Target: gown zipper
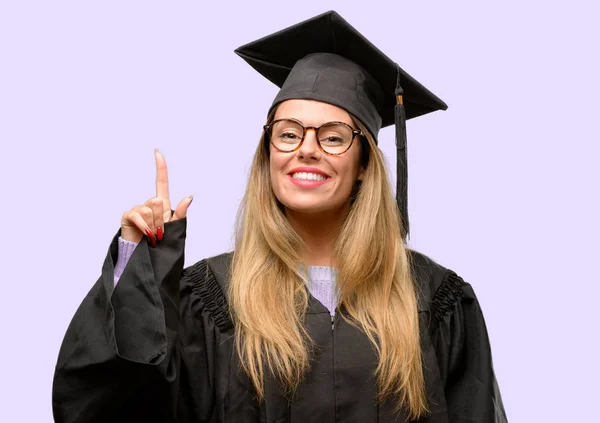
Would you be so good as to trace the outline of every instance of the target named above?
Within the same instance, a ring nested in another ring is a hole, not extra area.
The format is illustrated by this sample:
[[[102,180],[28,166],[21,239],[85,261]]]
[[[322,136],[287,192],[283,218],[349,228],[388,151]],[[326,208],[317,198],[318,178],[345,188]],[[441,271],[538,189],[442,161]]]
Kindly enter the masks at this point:
[[[334,409],[334,421],[338,422],[337,409],[336,377],[335,366],[336,361],[335,358],[335,335],[334,331],[335,323],[335,318],[338,312],[337,307],[334,315],[331,315],[332,333],[331,331],[332,337],[332,367],[333,385]]]

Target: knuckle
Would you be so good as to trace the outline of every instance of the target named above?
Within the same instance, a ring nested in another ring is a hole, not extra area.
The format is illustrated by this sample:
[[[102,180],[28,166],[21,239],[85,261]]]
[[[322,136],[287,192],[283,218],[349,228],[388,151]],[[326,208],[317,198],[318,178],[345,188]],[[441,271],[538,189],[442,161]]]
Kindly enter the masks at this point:
[[[149,218],[151,218],[153,215],[152,209],[149,207],[145,206],[140,208],[139,213],[144,219]]]

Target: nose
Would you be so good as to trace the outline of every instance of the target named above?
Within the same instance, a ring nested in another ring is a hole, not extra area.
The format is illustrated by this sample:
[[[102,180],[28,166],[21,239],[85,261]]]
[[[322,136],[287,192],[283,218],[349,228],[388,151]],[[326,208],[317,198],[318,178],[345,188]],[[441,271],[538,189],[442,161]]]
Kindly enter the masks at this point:
[[[316,134],[316,130],[313,128],[308,128],[303,143],[297,151],[299,157],[307,159],[313,157],[311,158],[319,159],[322,153],[319,147]]]

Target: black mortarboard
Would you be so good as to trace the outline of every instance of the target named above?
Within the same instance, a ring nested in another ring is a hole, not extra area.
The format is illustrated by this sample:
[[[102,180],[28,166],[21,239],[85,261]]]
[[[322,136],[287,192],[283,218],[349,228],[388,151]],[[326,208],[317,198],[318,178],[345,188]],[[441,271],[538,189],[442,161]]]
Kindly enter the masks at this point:
[[[380,128],[396,124],[397,164],[397,182],[396,197],[403,222],[404,236],[408,236],[409,228],[407,201],[407,165],[405,120],[438,110],[445,110],[447,105],[408,74],[370,42],[338,14],[334,11],[330,11],[267,36],[238,48],[234,51],[266,78],[281,88],[274,101],[271,110],[284,100],[300,98],[318,100],[339,106],[360,120],[376,139]]]

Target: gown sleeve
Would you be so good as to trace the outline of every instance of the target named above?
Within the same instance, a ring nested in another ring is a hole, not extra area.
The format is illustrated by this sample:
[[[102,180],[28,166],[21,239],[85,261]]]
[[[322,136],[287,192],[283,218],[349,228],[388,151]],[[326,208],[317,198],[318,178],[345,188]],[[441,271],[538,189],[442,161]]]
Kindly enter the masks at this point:
[[[448,271],[441,285],[433,297],[432,305],[432,316],[438,325],[437,351],[440,373],[444,386],[449,419],[450,423],[506,423],[507,419],[493,367],[491,348],[482,310],[472,287],[452,271]]]
[[[200,298],[194,294],[200,281],[197,274],[192,277],[183,269],[186,219],[166,223],[164,239],[153,249],[144,239],[135,249],[117,285],[114,285],[114,265],[118,250],[118,233],[113,239],[99,278],[79,307],[69,326],[61,346],[54,374],[52,400],[54,418],[57,423],[134,422],[209,422],[213,411],[214,395],[214,347],[217,328]],[[189,376],[189,368],[194,369],[193,377]]]

